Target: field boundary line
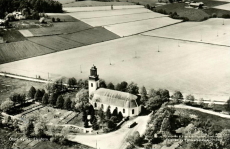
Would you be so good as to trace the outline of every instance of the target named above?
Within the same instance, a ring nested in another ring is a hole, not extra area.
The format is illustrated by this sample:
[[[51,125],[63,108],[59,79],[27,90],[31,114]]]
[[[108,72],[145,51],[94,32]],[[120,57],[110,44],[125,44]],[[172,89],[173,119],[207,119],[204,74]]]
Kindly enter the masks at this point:
[[[65,13],[70,13],[83,12],[89,12],[102,11],[111,11],[111,10],[112,9],[106,9],[104,10],[98,10],[84,11],[73,11],[69,12],[65,10],[62,11]],[[133,8],[127,8],[117,9],[113,9],[112,11],[124,10],[127,9],[138,9],[145,8],[144,5],[143,7]],[[71,7],[62,7],[65,8],[73,8]],[[111,6],[106,6],[109,7]],[[81,8],[81,7],[80,6],[80,8]],[[87,6],[87,8],[88,8],[88,7]]]
[[[225,45],[212,43],[204,42],[190,40],[182,39],[180,39],[168,37],[157,36],[151,35],[146,35],[141,33],[140,35],[145,36],[151,37],[162,38],[167,39],[178,40],[183,41],[196,43],[205,44],[217,46],[230,47],[230,45]]]
[[[141,21],[146,20],[148,20],[160,18],[166,17],[168,16],[162,16],[160,17],[156,17],[144,19],[137,20],[124,22],[119,23],[109,24],[104,25],[102,26],[107,26],[120,24],[124,24],[128,23]],[[95,26],[98,27],[100,26]]]
[[[155,30],[166,27],[178,24],[183,23],[183,21],[179,22],[178,22],[164,26],[152,29],[141,32],[129,35],[125,36],[122,37],[128,37],[138,35],[142,35],[143,33]]]
[[[138,13],[126,14],[117,15],[107,16],[98,17],[84,18],[78,18],[81,19],[87,19],[100,18],[110,17],[117,16],[122,16],[129,15],[138,14],[149,13],[153,13],[151,12],[142,12]],[[73,16],[72,15],[72,17],[73,17]]]

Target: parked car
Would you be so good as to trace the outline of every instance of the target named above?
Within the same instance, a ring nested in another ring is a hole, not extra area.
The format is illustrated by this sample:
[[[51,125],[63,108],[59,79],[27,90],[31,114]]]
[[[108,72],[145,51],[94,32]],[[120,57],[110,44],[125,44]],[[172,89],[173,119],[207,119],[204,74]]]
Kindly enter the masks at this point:
[[[134,127],[137,123],[135,121],[133,122],[129,124],[128,123],[128,128],[130,128]]]

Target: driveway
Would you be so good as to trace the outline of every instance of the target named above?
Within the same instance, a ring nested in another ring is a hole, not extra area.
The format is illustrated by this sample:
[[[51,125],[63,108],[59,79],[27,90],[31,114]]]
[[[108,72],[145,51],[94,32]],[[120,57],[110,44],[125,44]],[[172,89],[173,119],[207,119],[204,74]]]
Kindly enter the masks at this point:
[[[148,116],[139,116],[135,119],[124,124],[121,128],[116,131],[109,133],[105,134],[91,135],[70,135],[69,134],[68,139],[74,142],[78,142],[95,148],[106,149],[124,149],[129,144],[125,141],[127,137],[135,131],[139,131],[139,132],[142,136],[145,132],[147,123],[150,115],[146,115]],[[132,128],[128,128],[128,124],[132,122],[132,121],[136,121],[137,123],[137,125]]]

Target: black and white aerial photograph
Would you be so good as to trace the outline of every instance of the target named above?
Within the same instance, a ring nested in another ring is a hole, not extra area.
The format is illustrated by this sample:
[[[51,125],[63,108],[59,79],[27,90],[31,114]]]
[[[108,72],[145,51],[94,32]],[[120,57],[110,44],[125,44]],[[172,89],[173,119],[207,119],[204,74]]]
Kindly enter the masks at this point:
[[[230,0],[0,0],[0,149],[6,149],[230,149]]]

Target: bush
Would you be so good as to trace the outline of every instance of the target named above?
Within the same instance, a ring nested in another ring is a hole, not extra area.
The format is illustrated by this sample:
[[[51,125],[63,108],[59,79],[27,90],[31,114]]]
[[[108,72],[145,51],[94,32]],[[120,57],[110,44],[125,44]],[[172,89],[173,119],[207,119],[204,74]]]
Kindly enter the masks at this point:
[[[61,21],[60,18],[57,18],[56,21],[59,22]]]
[[[212,18],[216,18],[217,16],[216,12],[215,14],[214,12],[212,15]]]
[[[230,18],[230,14],[224,14],[223,13],[222,18]]]

